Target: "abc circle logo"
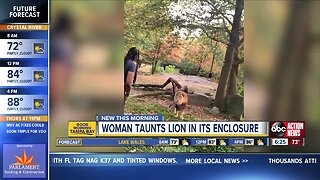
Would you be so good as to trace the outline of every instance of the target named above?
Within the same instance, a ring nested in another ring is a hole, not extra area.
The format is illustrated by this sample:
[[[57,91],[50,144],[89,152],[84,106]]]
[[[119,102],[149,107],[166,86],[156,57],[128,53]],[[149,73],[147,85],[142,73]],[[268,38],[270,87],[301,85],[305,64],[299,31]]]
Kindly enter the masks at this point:
[[[285,134],[286,130],[286,129],[285,125],[281,122],[276,122],[272,124],[271,131],[276,137],[281,137]]]

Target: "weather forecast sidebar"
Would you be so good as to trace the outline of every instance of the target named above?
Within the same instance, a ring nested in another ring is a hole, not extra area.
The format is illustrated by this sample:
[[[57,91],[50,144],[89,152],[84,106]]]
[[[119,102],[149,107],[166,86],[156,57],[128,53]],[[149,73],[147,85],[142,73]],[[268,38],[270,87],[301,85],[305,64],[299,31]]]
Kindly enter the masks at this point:
[[[0,159],[0,179],[48,179],[48,102],[49,98],[48,93],[48,76],[49,46],[48,41],[49,35],[48,0],[35,0],[31,1],[19,0],[1,0],[0,3],[0,137],[0,150],[1,154]]]

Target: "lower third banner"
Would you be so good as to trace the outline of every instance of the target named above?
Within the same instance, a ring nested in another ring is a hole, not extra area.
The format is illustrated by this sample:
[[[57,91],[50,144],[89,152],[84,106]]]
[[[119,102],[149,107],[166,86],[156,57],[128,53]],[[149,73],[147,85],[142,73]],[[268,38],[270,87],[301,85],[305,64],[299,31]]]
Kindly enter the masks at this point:
[[[193,154],[139,154],[135,153],[127,154],[77,153],[54,153],[50,155],[50,179],[147,179],[175,179],[181,179],[185,180],[202,179],[206,180],[217,179],[227,180],[231,179],[260,180],[275,180],[279,179],[283,180],[288,179],[292,180],[311,179],[316,179],[320,178],[319,163],[320,154]]]

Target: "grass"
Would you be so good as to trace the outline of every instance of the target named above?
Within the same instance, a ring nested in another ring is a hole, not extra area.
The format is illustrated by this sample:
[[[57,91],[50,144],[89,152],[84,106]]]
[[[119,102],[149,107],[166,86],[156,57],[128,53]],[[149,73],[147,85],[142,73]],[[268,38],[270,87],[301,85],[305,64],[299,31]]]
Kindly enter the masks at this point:
[[[240,147],[216,146],[176,146],[172,147],[154,146],[141,146],[139,147],[126,147],[125,150],[127,152],[138,152],[136,153],[143,152],[161,153],[165,152],[166,153],[231,153],[242,152],[244,148]]]
[[[137,147],[126,147],[125,150],[127,152],[144,152],[165,153],[163,152],[170,153],[179,153],[177,152],[184,153],[225,153],[242,152],[244,148],[240,147],[220,146],[176,146],[172,147],[156,146],[139,146]],[[163,115],[165,120],[174,121],[179,120],[174,116],[173,112],[169,108],[164,106],[158,101],[147,99],[143,101],[141,99],[137,99],[132,97],[130,97],[127,102],[125,108],[125,113],[134,114],[156,114]],[[189,120],[196,119],[195,117],[189,114],[185,114],[185,119]]]
[[[156,73],[177,73],[180,71],[174,67],[176,66],[170,65],[168,65],[165,70],[164,67],[160,66],[157,66],[156,69]]]
[[[144,101],[146,102],[139,101],[135,98],[130,97],[127,102],[126,105],[125,109],[125,113],[136,114],[156,114],[163,115],[165,120],[175,121],[180,120],[174,116],[172,109],[151,101]],[[196,119],[193,115],[189,114],[185,114],[184,118],[189,120]]]

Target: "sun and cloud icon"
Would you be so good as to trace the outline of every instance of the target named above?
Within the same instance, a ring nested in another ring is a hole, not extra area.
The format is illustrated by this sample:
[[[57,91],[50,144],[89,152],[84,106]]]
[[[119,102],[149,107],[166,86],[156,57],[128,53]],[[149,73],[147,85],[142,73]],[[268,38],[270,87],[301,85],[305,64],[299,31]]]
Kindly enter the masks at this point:
[[[33,106],[35,110],[44,110],[44,99],[34,99],[34,103]]]
[[[258,139],[257,142],[258,145],[264,145],[264,142],[260,139]]]
[[[35,71],[33,72],[34,76],[33,78],[34,82],[44,82],[45,78],[44,80],[44,71]]]
[[[34,43],[34,45],[32,46],[34,46],[33,50],[34,54],[44,54],[44,43]]]
[[[218,142],[220,142],[220,145],[225,146],[226,144],[225,140],[223,139],[222,139]]]
[[[13,163],[13,165],[36,165],[36,164],[32,162],[33,158],[33,156],[31,156],[27,157],[26,151],[24,150],[21,156],[22,157],[17,156],[17,155],[15,156],[16,160],[16,163]]]
[[[182,140],[182,145],[189,145],[188,141],[185,139]]]

